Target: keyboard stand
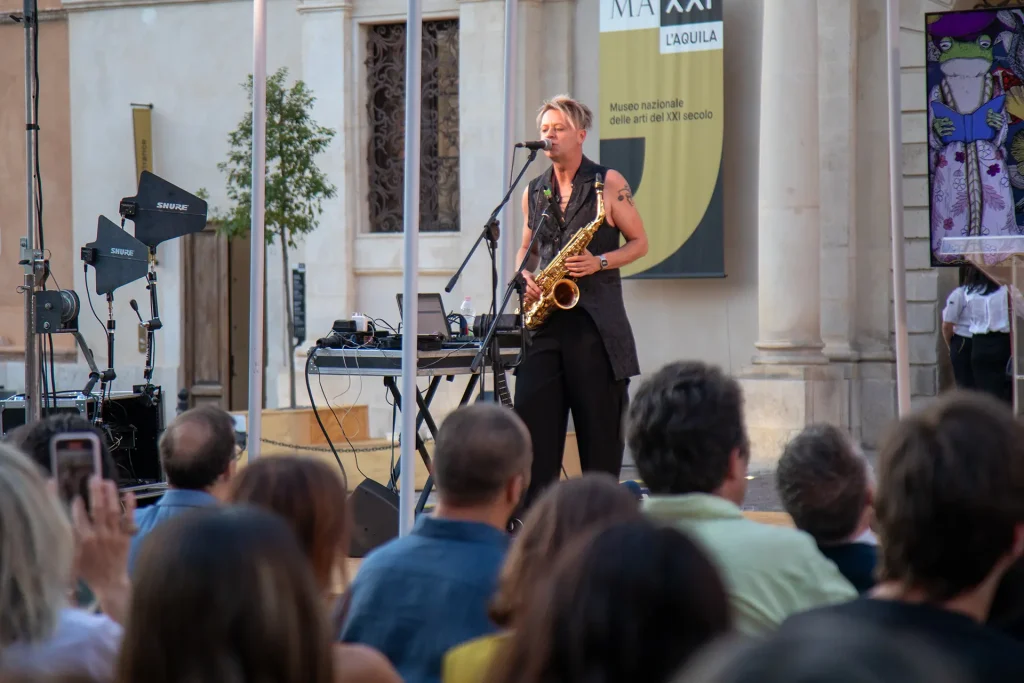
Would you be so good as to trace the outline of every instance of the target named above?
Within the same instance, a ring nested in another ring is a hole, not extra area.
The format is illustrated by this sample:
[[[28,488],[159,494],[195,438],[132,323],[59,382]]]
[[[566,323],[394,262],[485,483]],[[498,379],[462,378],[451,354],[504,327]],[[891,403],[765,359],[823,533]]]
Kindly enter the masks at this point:
[[[427,469],[428,476],[415,508],[415,514],[420,514],[424,509],[433,486],[432,461],[419,432],[420,426],[425,422],[432,438],[436,441],[438,429],[429,408],[442,378],[440,375],[434,375],[429,382],[426,395],[417,387],[416,400],[418,411],[416,422],[416,448]],[[394,376],[384,376],[384,383],[393,398],[398,411],[402,411],[402,397]],[[469,379],[465,390],[459,403],[459,407],[467,405],[470,401],[480,378],[480,374],[472,374]],[[391,474],[391,479],[388,484],[388,488],[396,493],[401,471],[401,461],[397,460]],[[449,375],[445,378],[452,381],[455,376]]]
[[[442,378],[452,381],[455,375],[471,375],[459,403],[460,407],[469,404],[480,380],[481,374],[489,370],[486,366],[474,371],[470,366],[479,349],[479,343],[467,343],[464,348],[417,351],[417,375],[430,378],[425,394],[417,387],[416,402],[417,406],[415,446],[428,471],[428,477],[414,510],[417,515],[423,511],[433,487],[432,461],[418,431],[425,422],[432,438],[436,440],[438,427],[429,409]],[[310,374],[337,375],[380,376],[393,399],[397,410],[402,411],[402,397],[397,381],[401,374],[401,350],[366,347],[336,349],[326,348],[309,350],[314,356],[310,368]],[[493,360],[493,365],[500,368],[511,366],[516,361],[520,348],[501,347],[498,351],[500,357]],[[504,405],[511,405],[504,369],[495,375],[497,394]],[[401,470],[401,461],[397,460],[386,488],[396,493]]]

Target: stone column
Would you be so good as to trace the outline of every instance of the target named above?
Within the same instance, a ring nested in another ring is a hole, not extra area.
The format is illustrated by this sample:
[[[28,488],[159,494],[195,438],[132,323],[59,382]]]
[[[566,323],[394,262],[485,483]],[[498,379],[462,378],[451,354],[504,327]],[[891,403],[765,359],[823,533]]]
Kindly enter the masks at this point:
[[[818,49],[817,0],[774,0],[765,4],[763,29],[759,181],[759,243],[758,274],[759,299],[758,363],[809,364],[826,363],[820,329],[820,244],[818,74]]]
[[[754,366],[739,374],[745,398],[753,471],[773,469],[786,442],[811,422],[824,421],[846,427],[849,423],[849,382],[839,367],[831,366],[822,351],[820,275],[821,250],[818,62],[819,58],[818,0],[773,0],[764,4],[760,125],[758,280],[759,327]]]
[[[828,199],[826,209],[821,212],[821,243],[820,292],[821,332],[825,355],[831,360],[851,362],[857,358],[853,341],[856,335],[857,277],[855,256],[857,248],[856,166],[860,150],[855,132],[859,108],[856,83],[858,51],[857,1],[853,0],[820,0],[818,15],[820,35],[820,62],[830,66],[818,72],[820,131],[819,147],[820,169],[820,196]]]
[[[348,94],[357,86],[352,81],[354,52],[352,44],[352,4],[350,0],[306,0],[297,7],[302,19],[302,78],[316,96],[312,116],[317,123],[337,131],[329,147],[316,161],[337,190],[335,197],[324,202],[318,228],[305,237],[306,293],[307,340],[326,335],[335,319],[344,318],[354,312],[356,306],[353,267],[354,238],[359,218],[358,208],[363,198],[358,195],[357,166],[353,161],[360,152],[357,146],[357,100]],[[307,341],[292,360],[297,370],[297,403],[308,404],[308,398],[301,382]],[[287,380],[282,391],[287,396]]]

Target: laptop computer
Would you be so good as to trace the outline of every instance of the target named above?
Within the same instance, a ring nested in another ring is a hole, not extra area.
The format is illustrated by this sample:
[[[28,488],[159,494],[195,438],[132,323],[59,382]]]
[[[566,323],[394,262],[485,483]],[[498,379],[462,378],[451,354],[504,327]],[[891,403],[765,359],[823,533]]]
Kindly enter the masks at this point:
[[[422,339],[449,341],[451,337],[450,329],[442,299],[440,293],[418,293],[417,338]],[[402,293],[398,293],[396,296],[401,320],[404,314]]]

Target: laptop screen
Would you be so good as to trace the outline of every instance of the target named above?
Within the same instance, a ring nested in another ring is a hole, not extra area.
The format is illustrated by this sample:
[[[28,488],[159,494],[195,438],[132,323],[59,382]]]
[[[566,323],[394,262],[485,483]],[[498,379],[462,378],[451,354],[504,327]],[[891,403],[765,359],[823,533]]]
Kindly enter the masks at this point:
[[[418,327],[418,336],[439,336],[445,340],[450,340],[450,330],[440,293],[420,293],[418,297],[418,313],[417,317]],[[403,296],[400,292],[397,296],[400,318],[404,315],[403,304]]]

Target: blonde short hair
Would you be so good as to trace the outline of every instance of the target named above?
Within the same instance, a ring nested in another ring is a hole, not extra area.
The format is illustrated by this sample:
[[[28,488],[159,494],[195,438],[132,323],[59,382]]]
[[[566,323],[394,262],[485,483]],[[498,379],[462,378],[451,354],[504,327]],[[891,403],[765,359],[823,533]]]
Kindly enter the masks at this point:
[[[43,641],[52,635],[59,610],[65,606],[72,572],[73,539],[69,520],[58,499],[48,491],[39,466],[7,443],[0,445],[0,646]]]
[[[548,111],[556,110],[563,114],[568,123],[576,130],[590,130],[592,123],[592,112],[586,105],[566,95],[558,95],[544,102],[539,111],[537,118],[537,127],[540,128],[544,116]]]

